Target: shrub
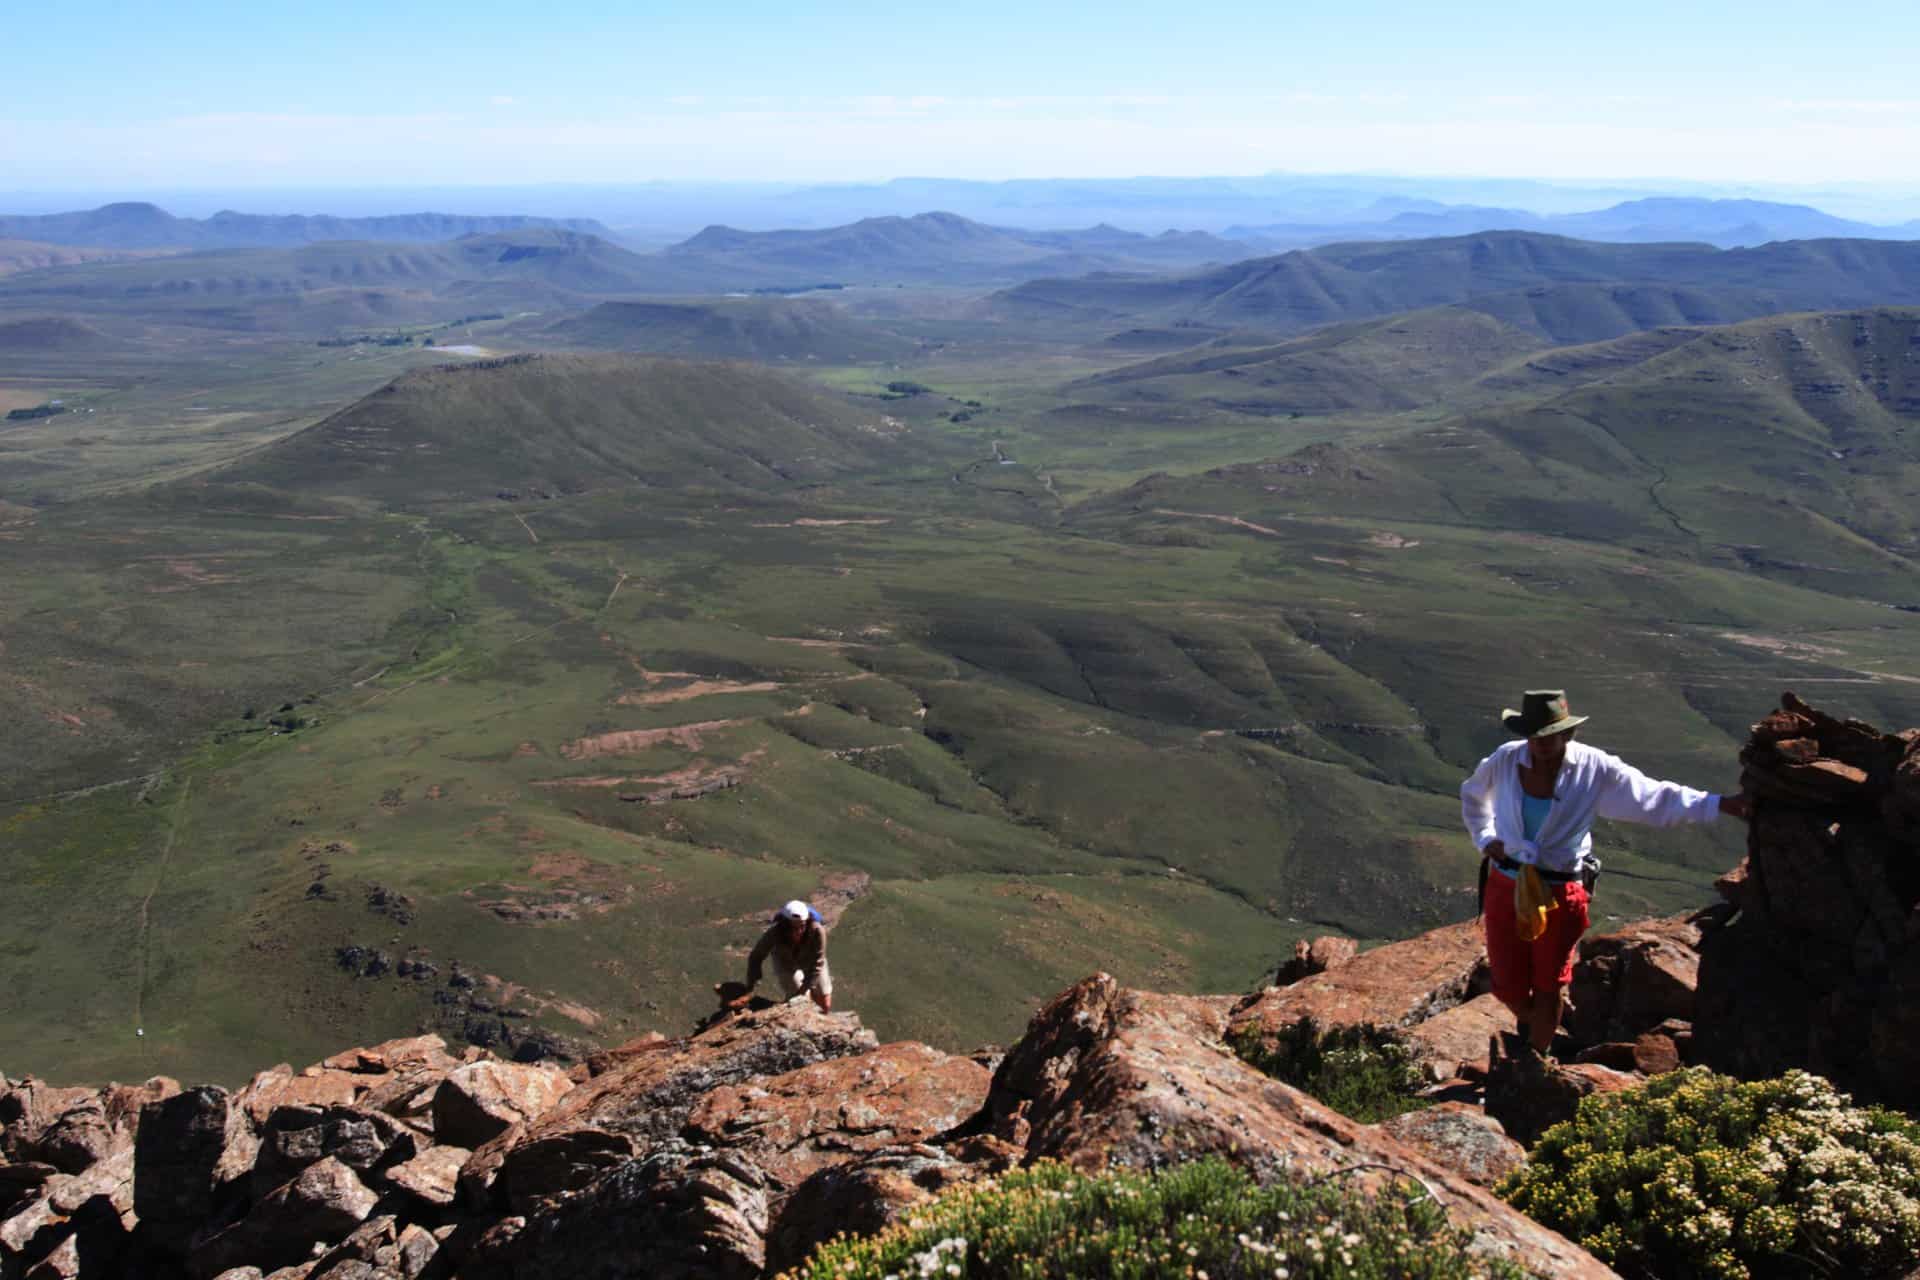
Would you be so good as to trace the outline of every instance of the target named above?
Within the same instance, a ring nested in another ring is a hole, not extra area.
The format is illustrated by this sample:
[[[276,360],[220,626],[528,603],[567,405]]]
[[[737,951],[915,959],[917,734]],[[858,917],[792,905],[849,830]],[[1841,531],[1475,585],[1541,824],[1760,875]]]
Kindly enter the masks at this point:
[[[1265,1074],[1304,1091],[1349,1118],[1365,1123],[1375,1123],[1431,1104],[1415,1095],[1428,1083],[1406,1046],[1387,1032],[1364,1026],[1341,1026],[1323,1030],[1310,1018],[1303,1018],[1281,1029],[1270,1049],[1257,1032],[1249,1031],[1232,1042],[1236,1055]]]
[[[1246,1173],[1216,1157],[1148,1174],[1119,1169],[1092,1176],[1059,1164],[1042,1164],[983,1185],[961,1188],[915,1211],[909,1220],[868,1239],[830,1241],[786,1277],[790,1280],[876,1280],[960,1276],[973,1280],[1069,1280],[1079,1278],[1254,1280],[1320,1277],[1438,1280],[1482,1276],[1521,1280],[1523,1270],[1467,1253],[1468,1233],[1451,1228],[1436,1203],[1399,1189],[1371,1195],[1335,1184],[1282,1182],[1258,1187]]]
[[[1584,1099],[1575,1119],[1548,1129],[1530,1154],[1529,1165],[1502,1184],[1498,1192],[1520,1210],[1561,1232],[1622,1272],[1671,1280],[1777,1280],[1881,1274],[1920,1255],[1920,1124],[1884,1109],[1855,1107],[1822,1078],[1797,1070],[1775,1080],[1747,1083],[1694,1067],[1656,1078],[1642,1088]]]

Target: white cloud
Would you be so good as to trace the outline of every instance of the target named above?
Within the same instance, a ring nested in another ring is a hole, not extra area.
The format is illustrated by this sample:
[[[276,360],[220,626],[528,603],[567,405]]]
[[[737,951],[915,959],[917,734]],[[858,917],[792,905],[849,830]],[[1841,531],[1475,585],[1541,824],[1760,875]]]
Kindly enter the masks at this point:
[[[516,97],[509,95],[494,95],[489,100],[490,104],[497,107],[504,107],[517,105],[518,101]]]

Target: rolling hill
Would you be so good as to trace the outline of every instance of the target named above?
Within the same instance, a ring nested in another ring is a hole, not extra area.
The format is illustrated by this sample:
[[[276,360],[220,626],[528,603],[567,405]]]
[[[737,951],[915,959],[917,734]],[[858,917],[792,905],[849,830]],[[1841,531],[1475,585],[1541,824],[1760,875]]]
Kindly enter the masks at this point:
[[[1037,231],[991,226],[949,213],[931,212],[908,217],[874,217],[839,227],[752,232],[716,225],[662,252],[663,257],[690,267],[697,263],[722,288],[829,282],[978,284],[1098,270],[1158,271],[1237,259],[1259,251],[1257,246],[1190,231],[1151,236],[1103,225],[1076,231]]]
[[[319,423],[236,463],[219,478],[307,492],[356,495],[405,506],[507,493],[549,497],[621,484],[721,490],[776,488],[866,469],[889,457],[899,424],[806,384],[752,366],[619,356],[523,355],[413,371]]]
[[[0,215],[0,238],[13,237],[50,243],[115,249],[289,247],[325,241],[435,242],[469,235],[549,229],[607,237],[612,234],[594,219],[457,215],[428,212],[362,217],[338,217],[326,215],[262,215],[223,210],[206,219],[179,218],[148,202],[122,202],[90,210],[41,215]]]
[[[144,251],[70,246],[24,240],[0,238],[0,276],[50,267],[100,261],[119,261],[148,255],[151,251]]]
[[[1305,513],[1420,520],[1490,529],[1518,529],[1736,565],[1785,582],[1904,606],[1920,601],[1920,309],[1875,309],[1853,312],[1779,316],[1722,328],[1674,330],[1521,357],[1476,382],[1509,393],[1505,400],[1459,413],[1445,422],[1361,445],[1321,444],[1293,454],[1192,476],[1150,478],[1132,496],[1103,499],[1088,511],[1199,510],[1268,525]],[[1784,542],[1798,548],[1793,556],[1767,550]]]
[[[857,320],[832,303],[812,299],[754,298],[688,302],[608,301],[538,331],[539,339],[567,347],[732,359],[850,361],[896,359],[914,353],[917,343]]]
[[[1199,403],[1243,413],[1293,415],[1348,412],[1398,412],[1434,402],[1435,398],[1544,345],[1539,338],[1485,315],[1462,308],[1441,308],[1326,329],[1285,343],[1248,348],[1222,339],[1203,347],[1126,366],[1085,380],[1080,386],[1097,399],[1114,402]]]
[[[1351,243],[1251,260],[1182,276],[1144,280],[1107,275],[1030,282],[992,295],[988,310],[1011,319],[1102,327],[1197,322],[1286,334],[1330,323],[1447,304],[1468,304],[1562,342],[1591,341],[1658,324],[1729,322],[1777,312],[1920,302],[1920,242],[1845,240],[1803,241],[1723,251],[1702,244],[1613,245],[1519,232],[1492,232],[1474,236],[1414,241]]]

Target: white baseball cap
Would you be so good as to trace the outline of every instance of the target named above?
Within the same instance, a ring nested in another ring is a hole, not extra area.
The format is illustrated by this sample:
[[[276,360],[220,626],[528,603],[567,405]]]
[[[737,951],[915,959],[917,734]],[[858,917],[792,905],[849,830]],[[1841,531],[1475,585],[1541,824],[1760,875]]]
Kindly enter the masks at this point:
[[[790,900],[780,908],[777,918],[785,920],[808,921],[811,917],[811,911],[808,904],[801,900]]]

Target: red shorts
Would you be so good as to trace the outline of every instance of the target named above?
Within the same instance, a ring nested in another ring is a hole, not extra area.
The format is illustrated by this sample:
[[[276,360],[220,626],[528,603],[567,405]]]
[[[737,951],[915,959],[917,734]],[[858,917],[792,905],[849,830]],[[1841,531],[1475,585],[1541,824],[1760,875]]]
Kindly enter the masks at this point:
[[[1532,943],[1522,941],[1516,932],[1514,911],[1515,879],[1496,867],[1489,867],[1484,914],[1485,936],[1493,994],[1510,1005],[1527,1002],[1533,994],[1568,985],[1572,981],[1574,952],[1589,923],[1589,893],[1578,880],[1563,884],[1546,883],[1559,905],[1547,914],[1546,931]]]

